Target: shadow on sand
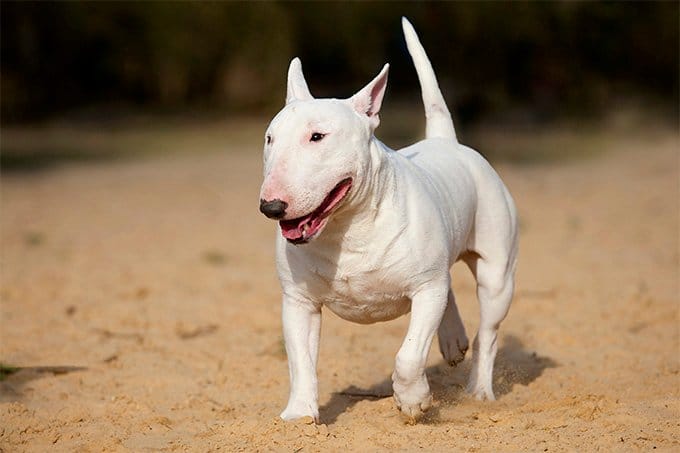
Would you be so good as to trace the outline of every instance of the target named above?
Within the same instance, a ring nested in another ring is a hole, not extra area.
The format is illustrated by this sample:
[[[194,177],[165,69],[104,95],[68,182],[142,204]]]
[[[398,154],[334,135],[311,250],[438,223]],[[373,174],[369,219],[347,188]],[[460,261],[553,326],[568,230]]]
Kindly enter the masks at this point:
[[[511,392],[514,384],[527,385],[539,378],[545,369],[557,367],[557,363],[549,357],[539,356],[536,352],[527,350],[519,339],[511,334],[503,338],[502,344],[498,351],[494,371],[494,391],[497,398]],[[462,396],[470,370],[469,352],[468,358],[456,367],[452,367],[443,361],[426,369],[429,382],[435,400],[446,402],[451,405]],[[362,389],[352,385],[334,394],[328,402],[320,408],[321,423],[332,424],[336,421],[338,416],[360,401],[387,398],[392,396],[392,387],[391,376],[373,385],[366,389]],[[438,407],[432,407],[423,420],[424,423],[436,423],[438,419]]]
[[[87,370],[87,367],[69,366],[37,366],[33,367],[20,367],[12,368],[6,367],[7,372],[5,373],[3,378],[0,382],[0,402],[8,402],[21,400],[24,395],[23,387],[31,381],[51,376],[55,376],[80,371]]]

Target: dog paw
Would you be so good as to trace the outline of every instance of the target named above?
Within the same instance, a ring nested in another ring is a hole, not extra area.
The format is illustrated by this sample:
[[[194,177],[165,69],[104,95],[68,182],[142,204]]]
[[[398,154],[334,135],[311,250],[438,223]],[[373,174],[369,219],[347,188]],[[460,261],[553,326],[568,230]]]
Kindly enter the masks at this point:
[[[284,420],[289,421],[301,419],[307,417],[311,419],[314,423],[319,424],[319,416],[318,409],[315,409],[311,404],[292,402],[288,404],[288,405],[280,415],[280,418]]]
[[[484,386],[477,385],[473,383],[469,383],[466,388],[466,392],[471,396],[478,400],[482,401],[484,400],[491,401],[495,401],[495,397],[492,389]]]
[[[443,335],[442,335],[441,331],[438,337],[440,350],[443,357],[448,364],[452,366],[455,366],[464,360],[466,353],[469,348],[469,342],[467,337],[463,332],[462,336],[455,336],[448,334]]]
[[[424,375],[417,380],[409,385],[404,385],[396,381],[393,384],[394,391],[393,396],[395,402],[399,410],[408,418],[411,423],[415,423],[423,414],[426,411],[431,407],[433,400],[426,377]]]
[[[395,392],[394,399],[396,404],[401,413],[407,417],[407,421],[410,425],[416,423],[432,405],[433,399],[431,394],[429,393],[422,401],[413,403],[403,403]]]

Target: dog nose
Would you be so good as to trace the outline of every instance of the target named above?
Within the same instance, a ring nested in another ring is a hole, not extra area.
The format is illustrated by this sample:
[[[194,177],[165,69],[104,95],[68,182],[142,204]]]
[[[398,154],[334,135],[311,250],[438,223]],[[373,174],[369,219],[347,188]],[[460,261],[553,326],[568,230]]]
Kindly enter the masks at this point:
[[[285,214],[285,210],[289,205],[285,202],[279,199],[275,199],[271,201],[260,200],[260,210],[266,217],[274,219],[279,219],[283,218]]]

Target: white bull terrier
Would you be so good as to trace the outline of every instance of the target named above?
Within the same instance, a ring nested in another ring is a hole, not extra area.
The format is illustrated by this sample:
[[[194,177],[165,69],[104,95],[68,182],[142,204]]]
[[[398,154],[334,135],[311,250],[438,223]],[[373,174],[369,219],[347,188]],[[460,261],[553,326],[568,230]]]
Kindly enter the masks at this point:
[[[402,24],[407,44],[419,77],[426,114],[426,139],[399,151],[390,149],[373,136],[387,81],[388,65],[365,87],[349,99],[314,99],[308,90],[299,59],[293,59],[289,67],[286,105],[268,125],[264,148],[264,180],[260,195],[260,209],[267,217],[279,220],[276,261],[283,292],[282,317],[291,388],[288,403],[280,418],[288,420],[310,415],[319,421],[316,367],[323,305],[346,320],[364,324],[390,320],[411,312],[409,327],[397,356],[393,378],[394,401],[404,414],[415,419],[431,406],[432,398],[425,372],[426,358],[436,332],[443,357],[452,365],[462,362],[469,345],[451,287],[450,268],[457,260],[464,260],[476,278],[480,312],[480,327],[473,345],[473,362],[467,390],[478,399],[493,400],[492,375],[497,346],[497,331],[511,304],[518,243],[517,215],[514,202],[498,175],[481,155],[457,141],[452,121],[428,58],[411,24],[403,17]]]

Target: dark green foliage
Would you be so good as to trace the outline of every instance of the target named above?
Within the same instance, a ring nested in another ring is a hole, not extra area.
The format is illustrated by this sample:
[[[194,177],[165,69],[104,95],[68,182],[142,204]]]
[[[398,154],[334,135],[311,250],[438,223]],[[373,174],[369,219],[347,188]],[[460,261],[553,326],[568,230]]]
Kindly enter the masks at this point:
[[[5,379],[10,375],[19,371],[19,368],[14,367],[10,366],[0,363],[0,381],[4,380]]]
[[[299,55],[315,95],[348,96],[375,75],[385,60],[393,64],[389,96],[417,94],[415,75],[405,51],[398,17],[408,15],[420,32],[450,101],[461,118],[471,120],[516,106],[540,118],[572,112],[597,111],[622,98],[645,97],[677,105],[678,87],[678,2],[386,2],[293,2],[289,3],[253,2],[2,2],[2,120],[28,119],[85,106],[140,107],[168,110],[192,107],[255,111],[275,109],[283,100],[286,68],[291,56]]]

